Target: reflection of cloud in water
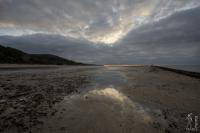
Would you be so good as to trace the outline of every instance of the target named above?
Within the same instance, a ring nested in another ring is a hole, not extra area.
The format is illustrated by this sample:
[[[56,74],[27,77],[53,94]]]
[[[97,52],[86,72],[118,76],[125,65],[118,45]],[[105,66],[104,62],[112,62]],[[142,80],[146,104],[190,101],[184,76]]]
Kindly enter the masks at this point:
[[[97,100],[97,99],[101,101],[102,102],[106,103],[110,103],[110,101],[113,105],[110,105],[111,107],[115,105],[115,106],[119,106],[117,107],[121,108],[121,113],[124,114],[129,113],[133,113],[136,119],[138,116],[138,119],[144,122],[150,122],[152,120],[150,115],[148,115],[148,113],[146,109],[141,105],[135,102],[130,99],[125,95],[117,90],[113,88],[107,88],[103,89],[98,89],[90,91],[84,96],[86,96],[92,99],[89,100]]]
[[[126,96],[125,96],[121,93],[119,93],[116,89],[112,88],[105,88],[107,89],[99,90],[94,90],[89,92],[89,94],[96,95],[98,95],[108,97],[114,100],[116,100],[122,102],[125,100],[126,100]]]
[[[82,133],[89,132],[101,133],[106,132],[122,133],[123,132],[141,132],[148,131],[151,123],[153,122],[153,119],[149,112],[148,108],[145,108],[140,104],[131,100],[127,96],[120,92],[116,89],[112,88],[105,88],[103,89],[98,89],[92,90],[84,94],[80,94],[76,95],[68,96],[59,104],[57,108],[62,112],[58,117],[53,123],[53,127],[59,127],[62,125],[67,127],[67,130],[73,133],[82,132]],[[63,113],[63,109],[65,110]]]

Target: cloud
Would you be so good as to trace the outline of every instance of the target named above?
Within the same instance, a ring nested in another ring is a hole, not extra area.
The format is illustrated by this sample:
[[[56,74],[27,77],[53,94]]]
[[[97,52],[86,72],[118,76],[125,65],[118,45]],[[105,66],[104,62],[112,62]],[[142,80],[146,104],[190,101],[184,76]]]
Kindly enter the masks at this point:
[[[123,39],[115,45],[111,46],[101,45],[95,45],[88,41],[84,40],[78,40],[71,38],[67,38],[63,36],[57,35],[38,34],[21,36],[20,37],[2,36],[0,38],[0,44],[2,44],[20,49],[30,53],[47,53],[54,54],[70,59],[78,61],[90,63],[105,64],[199,64],[200,54],[200,38],[199,40],[200,32],[196,29],[199,29],[200,17],[200,7],[192,9],[178,12],[164,19],[143,25],[132,31]]]
[[[104,0],[100,1],[90,0],[60,0],[56,1],[50,0],[31,0],[0,0],[0,44],[17,48],[30,53],[46,53],[58,55],[70,59],[87,63],[106,64],[200,64],[200,31],[196,30],[200,28],[200,6],[198,8],[199,0],[158,0],[160,1],[152,0],[126,0],[122,1],[112,0]],[[104,43],[112,43],[116,42],[111,45],[97,45]]]
[[[177,11],[188,9],[198,6],[200,4],[199,0],[132,0],[122,0],[124,1],[116,0],[55,0],[0,0],[0,34],[15,35],[20,35],[38,33],[58,34],[77,39],[86,40],[95,43],[99,43],[110,44],[115,43],[121,39],[129,33],[133,29],[150,22],[157,21],[166,17],[172,14]]]
[[[199,35],[200,37],[200,32],[196,29],[200,29],[200,25],[197,24],[200,23],[200,7],[199,7],[197,8],[196,8],[180,12],[178,12],[166,18],[159,21],[153,23],[149,23],[138,28],[128,34],[122,41],[131,43],[132,42],[141,44],[152,43],[159,43],[157,44],[164,43],[168,43],[195,42],[199,42],[200,40]],[[165,46],[168,47],[168,45]]]

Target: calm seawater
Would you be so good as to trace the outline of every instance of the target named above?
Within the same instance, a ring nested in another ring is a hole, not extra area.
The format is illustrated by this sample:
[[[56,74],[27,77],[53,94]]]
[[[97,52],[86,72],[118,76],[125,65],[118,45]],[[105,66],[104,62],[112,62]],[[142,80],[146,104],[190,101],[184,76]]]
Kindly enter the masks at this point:
[[[177,69],[182,70],[190,71],[195,72],[199,72],[200,74],[200,65],[167,65],[166,67]]]

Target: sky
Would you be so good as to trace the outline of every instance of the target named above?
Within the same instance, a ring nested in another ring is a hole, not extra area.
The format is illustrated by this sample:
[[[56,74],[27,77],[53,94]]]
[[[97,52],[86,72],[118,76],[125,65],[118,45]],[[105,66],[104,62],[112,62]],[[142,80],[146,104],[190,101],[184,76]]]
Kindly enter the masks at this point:
[[[17,48],[30,53],[46,53],[53,54],[70,59],[87,63],[104,64],[193,64],[200,64],[200,0],[55,0],[0,0],[0,44]]]

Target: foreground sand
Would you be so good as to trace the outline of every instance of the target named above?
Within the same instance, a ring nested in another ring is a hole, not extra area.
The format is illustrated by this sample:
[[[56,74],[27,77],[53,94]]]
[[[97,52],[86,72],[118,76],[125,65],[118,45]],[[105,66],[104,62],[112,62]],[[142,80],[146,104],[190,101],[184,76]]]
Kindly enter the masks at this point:
[[[164,133],[169,133],[178,132],[182,133],[186,132],[186,127],[187,121],[185,120],[188,113],[193,113],[193,116],[200,116],[200,79],[190,77],[148,66],[120,67],[105,66],[105,67],[86,66],[84,67],[57,67],[53,69],[0,70],[0,132],[11,133],[22,133],[26,132],[41,133],[146,133],[155,133],[159,132]]]

